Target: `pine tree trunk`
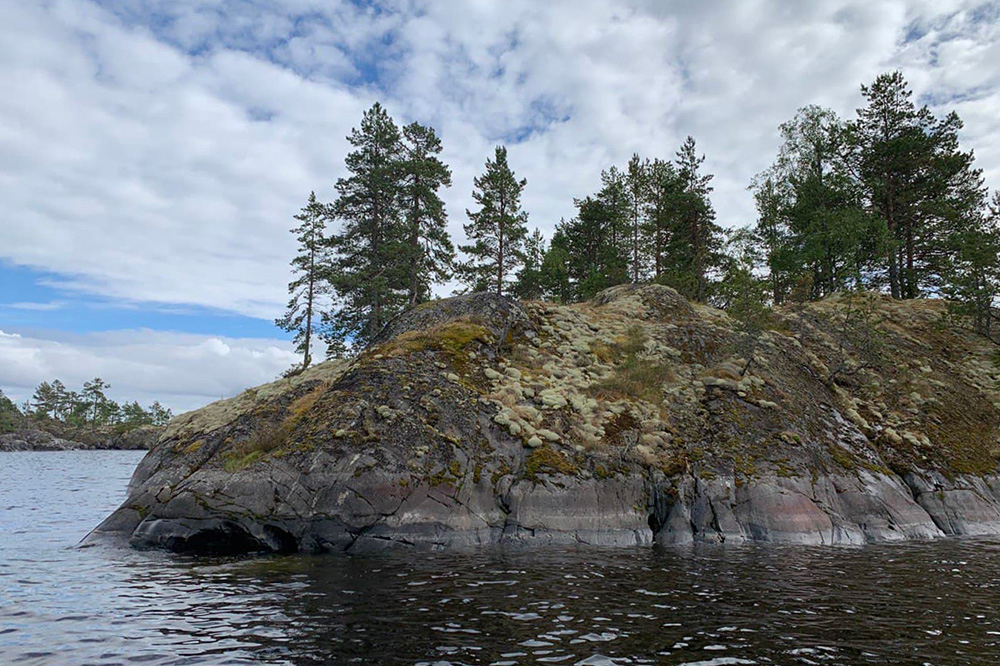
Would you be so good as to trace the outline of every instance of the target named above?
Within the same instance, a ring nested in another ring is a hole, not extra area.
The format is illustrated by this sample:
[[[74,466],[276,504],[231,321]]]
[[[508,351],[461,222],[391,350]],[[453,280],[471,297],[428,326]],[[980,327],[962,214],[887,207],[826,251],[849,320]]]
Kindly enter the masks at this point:
[[[501,196],[498,223],[498,250],[497,273],[497,280],[496,295],[503,296],[502,292],[504,272],[503,268],[505,256],[505,248],[504,244],[505,236],[505,220],[506,208],[503,196]]]
[[[418,300],[419,282],[418,266],[420,257],[419,234],[419,224],[420,214],[419,197],[414,193],[413,208],[413,216],[411,221],[410,238],[410,253],[409,270],[410,274],[409,299],[409,306],[412,307],[416,305]],[[415,192],[419,191],[419,178],[415,184]]]
[[[633,212],[632,235],[632,283],[639,283],[639,269],[638,246],[639,242],[638,223],[638,199],[636,196],[636,201]]]
[[[307,306],[306,317],[306,327],[304,345],[303,370],[308,367],[310,360],[310,348],[312,325],[311,327],[314,302],[315,264],[315,249],[310,249],[310,261],[308,278]],[[315,239],[313,239],[313,245],[315,245]]]
[[[907,298],[916,298],[918,294],[918,288],[914,268],[914,263],[915,247],[913,223],[909,222],[906,227],[906,290]]]
[[[696,275],[696,301],[702,303],[705,299],[705,285],[704,266],[702,229],[696,217],[694,223],[694,268]]]
[[[890,177],[887,185],[886,200],[886,223],[889,233],[890,239],[895,240],[896,236],[897,225],[893,184]],[[901,291],[900,276],[897,269],[895,251],[889,252],[889,267],[890,289],[891,295],[893,299],[901,299]],[[888,136],[883,139],[888,141]]]

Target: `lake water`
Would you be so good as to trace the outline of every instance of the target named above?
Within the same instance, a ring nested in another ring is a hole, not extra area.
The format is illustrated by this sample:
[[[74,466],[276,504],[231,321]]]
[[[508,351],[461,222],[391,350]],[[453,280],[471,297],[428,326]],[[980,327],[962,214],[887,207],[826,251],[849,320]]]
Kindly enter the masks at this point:
[[[76,548],[77,542],[123,499],[126,482],[142,454],[135,452],[0,453],[0,664],[592,664],[700,664],[994,664],[1000,662],[1000,540],[948,540],[856,548],[768,547],[705,547],[673,550],[588,548],[533,551],[489,551],[472,554],[399,552],[375,557],[271,557],[247,559],[197,559],[108,547]]]

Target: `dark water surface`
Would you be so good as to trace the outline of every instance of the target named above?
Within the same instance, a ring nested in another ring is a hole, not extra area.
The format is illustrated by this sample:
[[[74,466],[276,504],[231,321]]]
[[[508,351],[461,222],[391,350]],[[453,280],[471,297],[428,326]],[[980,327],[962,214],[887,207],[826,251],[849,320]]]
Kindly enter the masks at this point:
[[[374,557],[297,557],[202,560],[104,547],[74,548],[79,539],[122,500],[127,480],[142,454],[134,452],[0,453],[0,664],[551,664],[700,664],[1000,664],[1000,541],[952,540],[854,548],[768,547],[709,547],[663,551],[648,549],[576,549],[417,554],[399,553]]]

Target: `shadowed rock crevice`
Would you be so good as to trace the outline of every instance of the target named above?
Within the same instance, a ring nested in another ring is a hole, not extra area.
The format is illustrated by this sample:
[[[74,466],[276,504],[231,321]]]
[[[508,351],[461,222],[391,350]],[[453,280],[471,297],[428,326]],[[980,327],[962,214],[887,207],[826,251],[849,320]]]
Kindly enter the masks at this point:
[[[245,528],[234,522],[220,520],[201,525],[192,525],[183,530],[176,529],[180,525],[173,525],[165,529],[159,529],[159,525],[153,522],[145,532],[134,536],[133,544],[141,546],[160,546],[168,550],[179,553],[192,553],[216,555],[231,555],[258,552],[270,552],[275,550],[271,545],[252,536]]]

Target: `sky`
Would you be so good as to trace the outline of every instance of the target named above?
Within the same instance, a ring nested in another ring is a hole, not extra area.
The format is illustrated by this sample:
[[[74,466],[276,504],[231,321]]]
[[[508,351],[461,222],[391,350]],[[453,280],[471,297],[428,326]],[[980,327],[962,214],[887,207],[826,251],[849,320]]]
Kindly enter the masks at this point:
[[[805,104],[820,104],[848,118],[862,102],[860,87],[882,72],[901,69],[920,101],[939,114],[955,109],[965,122],[963,148],[973,148],[990,188],[1000,184],[1000,3],[935,0],[728,1],[454,0],[371,2],[340,0],[0,0],[0,331],[0,389],[20,403],[41,380],[60,379],[73,389],[96,375],[110,382],[112,399],[158,400],[180,412],[274,379],[296,360],[288,336],[271,323],[284,309],[295,242],[288,229],[312,190],[325,202],[334,198],[333,183],[345,173],[346,136],[376,100],[401,124],[417,120],[438,130],[454,183],[444,194],[453,236],[461,241],[473,183],[496,144],[506,144],[512,169],[528,181],[522,200],[531,225],[549,236],[560,218],[573,216],[573,199],[597,190],[601,170],[632,156],[671,158],[687,134],[694,137],[714,184],[713,202],[721,225],[749,225],[755,218],[748,182],[775,159],[779,126]]]

